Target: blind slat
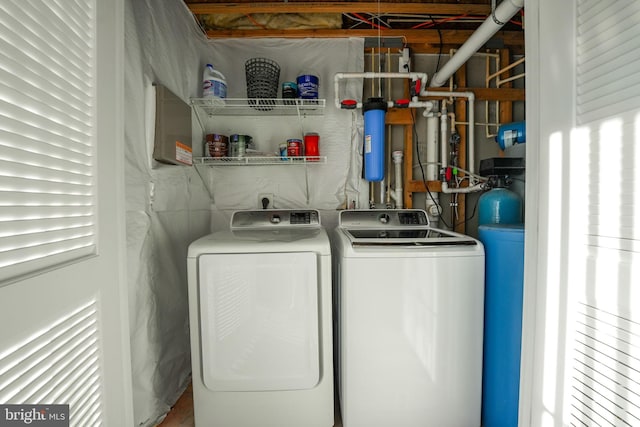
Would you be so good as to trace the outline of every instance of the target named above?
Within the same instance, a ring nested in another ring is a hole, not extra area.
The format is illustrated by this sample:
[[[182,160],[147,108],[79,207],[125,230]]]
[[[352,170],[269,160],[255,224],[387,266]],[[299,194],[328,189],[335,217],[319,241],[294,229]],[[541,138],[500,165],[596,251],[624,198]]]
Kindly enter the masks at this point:
[[[73,21],[67,17],[66,22],[62,22],[55,12],[49,9],[46,13],[41,12],[42,6],[35,7],[27,4],[22,11],[7,17],[4,21],[6,26],[23,40],[21,44],[25,50],[37,60],[41,51],[47,50],[46,62],[42,62],[60,75],[70,74],[82,81],[79,77],[86,74],[85,70],[90,64],[91,53],[87,41],[91,42],[92,36],[91,32],[83,31],[81,27],[71,27]],[[65,69],[65,64],[70,62],[74,65],[73,69],[65,73],[60,71]],[[42,22],[47,22],[47,25],[42,25]]]
[[[35,219],[19,221],[12,221],[12,231],[8,232],[0,229],[0,238],[6,238],[39,232],[44,233],[61,229],[71,229],[77,226],[80,222],[79,217],[72,217],[70,218],[51,218]],[[85,225],[90,224],[90,219],[87,220]],[[2,226],[3,222],[0,222],[0,226]]]
[[[16,177],[27,176],[30,180],[47,181],[69,183],[80,185],[87,185],[89,178],[90,180],[92,170],[90,165],[80,165],[76,164],[72,165],[73,169],[66,170],[57,164],[49,166],[41,160],[43,156],[37,155],[30,160],[31,164],[24,163],[17,160],[7,161],[0,158],[0,176],[11,177]]]
[[[33,200],[34,196],[33,192],[25,193],[13,191],[0,191],[0,207],[5,206],[91,206],[93,203],[93,196],[80,194],[61,194],[39,193],[36,195],[39,205],[34,205]],[[0,230],[0,236],[2,236],[2,230]]]
[[[63,94],[59,93],[57,94],[52,91],[45,91],[36,86],[24,87],[24,84],[19,92],[15,87],[20,85],[21,79],[17,77],[12,73],[0,69],[0,85],[5,86],[1,89],[7,97],[4,102],[15,103],[19,102],[27,110],[26,104],[32,110],[41,111],[45,117],[52,116],[56,117],[61,116],[68,116],[76,121],[75,127],[80,128],[85,130],[89,128],[87,121],[91,119],[90,110],[90,106],[80,102],[75,103],[70,103],[68,98],[70,90]]]
[[[70,247],[75,248],[87,247],[93,245],[94,239],[91,233],[91,227],[81,227],[76,230],[72,228],[57,232],[39,233],[37,235],[38,240],[31,239],[21,239],[21,236],[12,237],[11,239],[3,239],[3,243],[0,247],[0,254],[2,257],[9,256],[11,263],[24,262],[52,255],[61,254]],[[25,241],[32,246],[21,245],[10,248],[5,245],[15,242],[20,244]],[[7,265],[0,264],[0,268]]]
[[[95,99],[96,75],[96,21],[94,0],[53,1],[5,0],[0,8],[0,51],[4,59],[0,62],[0,238],[0,286],[23,275],[34,274],[96,253],[96,187],[95,134],[96,120]]]
[[[64,218],[70,220],[77,219],[72,225],[66,224],[66,229],[71,229],[81,225],[86,225],[88,220],[93,217],[93,209],[91,205],[87,206],[28,206],[5,206],[0,209],[0,224],[9,227],[16,218],[22,223],[29,221],[46,219],[52,221]],[[10,237],[5,237],[0,245],[1,248],[5,241],[9,241]],[[15,237],[21,234],[14,233]]]
[[[581,124],[603,119],[640,108],[640,80],[635,72],[640,62],[640,26],[636,25],[640,17],[640,4],[635,1],[624,0],[615,2],[584,1],[578,2],[577,15],[576,64],[577,121]]]
[[[35,84],[42,84],[42,89],[48,91],[64,96],[65,88],[74,96],[70,100],[82,100],[82,90],[91,90],[90,75],[85,75],[85,69],[80,72],[67,72],[67,79],[63,78],[60,70],[54,67],[55,64],[43,62],[41,58],[31,55],[19,48],[20,44],[18,40],[13,40],[18,46],[10,45],[4,46],[3,50],[6,56],[7,62],[2,66],[7,70],[18,75],[25,75],[25,82],[34,81],[30,79],[37,78],[42,79],[41,83],[36,81]],[[4,31],[13,31],[5,27],[0,21],[0,28]],[[72,61],[68,61],[67,66],[71,70],[74,65]],[[83,67],[87,67],[91,64],[84,64]]]
[[[83,133],[74,128],[68,127],[65,128],[64,124],[53,122],[47,118],[24,109],[11,109],[14,115],[7,117],[4,113],[4,103],[0,100],[0,133],[12,134],[14,135],[2,135],[1,146],[11,146],[15,148],[22,147],[16,139],[21,135],[27,138],[23,141],[32,141],[38,144],[48,144],[61,148],[66,155],[66,151],[80,153],[86,156],[91,156],[93,153],[91,142],[92,135],[88,133]],[[40,122],[50,127],[44,128],[33,128],[29,122],[20,121],[20,116],[29,116],[32,120]],[[5,138],[9,138],[8,142]]]
[[[80,158],[81,161],[76,161],[47,154],[42,154],[32,149],[27,150],[10,147],[5,147],[1,156],[0,161],[4,172],[0,174],[6,176],[16,176],[7,171],[21,166],[14,166],[15,162],[19,165],[31,165],[32,168],[42,168],[65,171],[70,174],[77,174],[87,176],[92,175],[92,165],[85,162],[91,158]]]

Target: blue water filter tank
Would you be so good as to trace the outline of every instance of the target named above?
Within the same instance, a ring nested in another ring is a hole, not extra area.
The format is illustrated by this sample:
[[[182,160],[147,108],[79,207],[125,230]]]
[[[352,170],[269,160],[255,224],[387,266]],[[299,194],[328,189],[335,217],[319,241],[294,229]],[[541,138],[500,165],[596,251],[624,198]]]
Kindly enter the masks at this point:
[[[484,340],[482,394],[482,427],[518,427],[518,415],[522,324],[524,257],[524,225],[479,225],[479,239],[485,246],[485,297]]]
[[[478,224],[522,224],[522,201],[519,195],[505,188],[499,187],[491,190],[481,195],[478,201]]]
[[[363,104],[364,122],[364,176],[366,180],[375,182],[383,180],[384,176],[385,162],[385,118],[387,107],[387,103],[381,98],[370,98]]]

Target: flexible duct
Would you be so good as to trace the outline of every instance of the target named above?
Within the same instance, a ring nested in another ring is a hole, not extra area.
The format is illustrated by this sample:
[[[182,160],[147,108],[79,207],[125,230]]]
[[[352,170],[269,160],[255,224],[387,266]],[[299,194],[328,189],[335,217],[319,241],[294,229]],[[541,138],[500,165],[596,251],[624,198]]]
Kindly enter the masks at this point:
[[[441,69],[433,75],[430,85],[432,87],[438,87],[443,86],[452,75],[475,53],[521,9],[524,4],[524,0],[503,0],[492,15],[487,18],[481,25],[457,51]]]

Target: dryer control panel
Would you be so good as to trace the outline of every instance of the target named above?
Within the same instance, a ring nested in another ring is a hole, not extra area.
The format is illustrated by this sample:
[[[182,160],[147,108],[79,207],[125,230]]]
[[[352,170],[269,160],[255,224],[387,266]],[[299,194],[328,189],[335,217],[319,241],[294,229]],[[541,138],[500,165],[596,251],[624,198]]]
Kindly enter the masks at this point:
[[[231,221],[231,229],[235,230],[242,229],[265,229],[301,227],[320,227],[320,219],[319,212],[313,209],[309,210],[301,209],[303,210],[264,210],[240,211],[234,212]]]

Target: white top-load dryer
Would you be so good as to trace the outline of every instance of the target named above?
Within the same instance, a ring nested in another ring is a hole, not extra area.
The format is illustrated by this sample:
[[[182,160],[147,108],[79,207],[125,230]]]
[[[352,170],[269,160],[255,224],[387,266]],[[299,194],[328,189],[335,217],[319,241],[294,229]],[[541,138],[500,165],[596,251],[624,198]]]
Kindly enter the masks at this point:
[[[429,227],[426,212],[419,210],[349,210],[340,212],[339,224],[332,236],[335,282],[334,296],[338,315],[337,326],[339,396],[344,427],[480,427],[481,417],[484,276],[484,249],[480,242],[468,236]]]
[[[331,427],[334,422],[331,295],[331,263],[330,244],[317,210],[263,210],[234,212],[229,230],[217,232],[196,240],[188,248],[188,277],[191,336],[193,393],[196,425],[204,427]]]

